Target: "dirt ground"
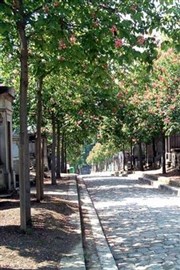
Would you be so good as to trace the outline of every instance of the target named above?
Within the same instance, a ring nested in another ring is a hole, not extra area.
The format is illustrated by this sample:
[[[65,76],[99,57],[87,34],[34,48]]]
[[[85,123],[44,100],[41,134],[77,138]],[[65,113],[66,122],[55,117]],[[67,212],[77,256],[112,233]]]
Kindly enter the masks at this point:
[[[44,270],[51,269],[59,269],[58,265],[63,254],[67,254],[79,240],[79,237],[76,232],[76,228],[70,222],[72,214],[78,211],[78,206],[75,204],[64,199],[63,196],[55,195],[46,195],[41,203],[37,203],[36,199],[34,195],[31,196],[31,202],[32,228],[29,228],[26,234],[20,230],[20,218],[19,197],[16,193],[12,198],[0,198],[0,269],[12,270],[13,269],[23,269],[27,270],[34,269],[40,269]],[[53,187],[50,185],[50,181],[46,181],[45,187],[53,192],[53,189],[57,190],[67,190],[67,186],[68,182],[66,181],[59,180],[58,185]]]

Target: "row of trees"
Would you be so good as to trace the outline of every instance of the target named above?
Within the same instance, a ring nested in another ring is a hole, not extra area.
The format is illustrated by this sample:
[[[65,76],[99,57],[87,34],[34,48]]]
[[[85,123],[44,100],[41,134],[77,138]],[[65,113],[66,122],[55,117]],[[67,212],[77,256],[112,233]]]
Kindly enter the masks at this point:
[[[88,163],[93,164],[100,163],[115,154],[108,151],[109,147],[109,141],[116,146],[116,152],[129,149],[131,145],[138,144],[141,150],[141,143],[150,144],[155,137],[160,136],[163,144],[163,173],[166,173],[165,160],[165,138],[166,136],[180,132],[180,74],[179,65],[180,59],[179,54],[172,49],[169,49],[165,52],[159,50],[158,58],[154,62],[151,70],[148,70],[146,64],[136,65],[131,68],[131,72],[128,70],[124,80],[119,81],[118,75],[115,79],[119,86],[120,90],[116,97],[119,99],[119,107],[115,108],[115,115],[110,125],[109,119],[106,119],[100,130],[100,138],[101,146],[98,144],[93,148],[87,160]],[[102,141],[105,137],[109,140]],[[141,164],[141,168],[143,168],[142,163]]]
[[[153,30],[162,31],[169,36],[168,42],[178,47],[176,20],[178,16],[178,3],[174,1],[138,1],[90,1],[52,1],[41,0],[35,1],[11,0],[3,0],[0,4],[0,28],[1,76],[4,83],[13,84],[17,90],[16,103],[18,107],[16,122],[19,128],[20,138],[20,190],[21,228],[25,230],[31,217],[30,210],[29,161],[28,146],[28,126],[36,125],[37,141],[36,169],[37,179],[37,197],[40,201],[42,197],[42,170],[41,135],[43,131],[53,132],[53,149],[55,149],[55,134],[59,129],[75,156],[80,152],[79,146],[84,140],[95,134],[100,123],[105,121],[113,124],[111,130],[121,131],[121,125],[119,125],[121,110],[115,110],[123,101],[118,93],[122,91],[114,80],[115,75],[119,81],[123,81],[123,75],[136,60],[151,64],[156,56],[158,41],[152,34]]]

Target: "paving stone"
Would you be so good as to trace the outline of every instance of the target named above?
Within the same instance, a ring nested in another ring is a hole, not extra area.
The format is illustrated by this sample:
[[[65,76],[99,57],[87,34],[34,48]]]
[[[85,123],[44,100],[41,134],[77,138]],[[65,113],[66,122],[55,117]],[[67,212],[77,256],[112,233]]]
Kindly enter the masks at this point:
[[[124,270],[132,269],[139,270],[163,270],[180,269],[180,230],[179,232],[180,224],[179,214],[180,206],[180,202],[178,197],[143,184],[139,183],[133,174],[125,178],[117,177],[102,178],[100,182],[99,179],[85,179],[90,196],[93,189],[93,195],[92,199],[102,225],[104,234],[111,247],[111,251],[117,264],[119,270]]]
[[[117,266],[118,264],[118,269],[125,270],[135,270],[136,269],[134,264],[124,263],[118,263]]]
[[[174,262],[169,261],[169,262],[164,263],[163,265],[163,269],[166,270],[170,270],[175,268],[175,266]]]
[[[147,248],[138,248],[138,252],[142,254],[147,254],[149,251],[149,249]]]
[[[160,266],[158,265],[152,265],[148,267],[147,266],[146,270],[162,270],[164,269]]]

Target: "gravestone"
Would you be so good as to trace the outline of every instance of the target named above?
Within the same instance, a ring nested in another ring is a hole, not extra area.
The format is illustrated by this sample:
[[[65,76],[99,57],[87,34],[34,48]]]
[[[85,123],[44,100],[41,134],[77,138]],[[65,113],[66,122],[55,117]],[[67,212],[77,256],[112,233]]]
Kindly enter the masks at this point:
[[[14,177],[13,168],[12,149],[12,103],[14,96],[14,92],[12,88],[5,86],[0,85],[0,191],[1,193],[8,192],[14,189]]]

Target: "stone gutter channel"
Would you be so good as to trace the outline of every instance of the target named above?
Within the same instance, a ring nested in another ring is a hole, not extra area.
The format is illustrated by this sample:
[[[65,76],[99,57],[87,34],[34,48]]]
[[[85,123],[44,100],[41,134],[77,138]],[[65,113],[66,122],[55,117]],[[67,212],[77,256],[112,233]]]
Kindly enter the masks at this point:
[[[102,229],[99,219],[86,187],[82,177],[79,176],[77,180],[79,193],[80,211],[81,221],[82,237],[86,270],[116,270],[118,269],[116,265],[115,261]]]

